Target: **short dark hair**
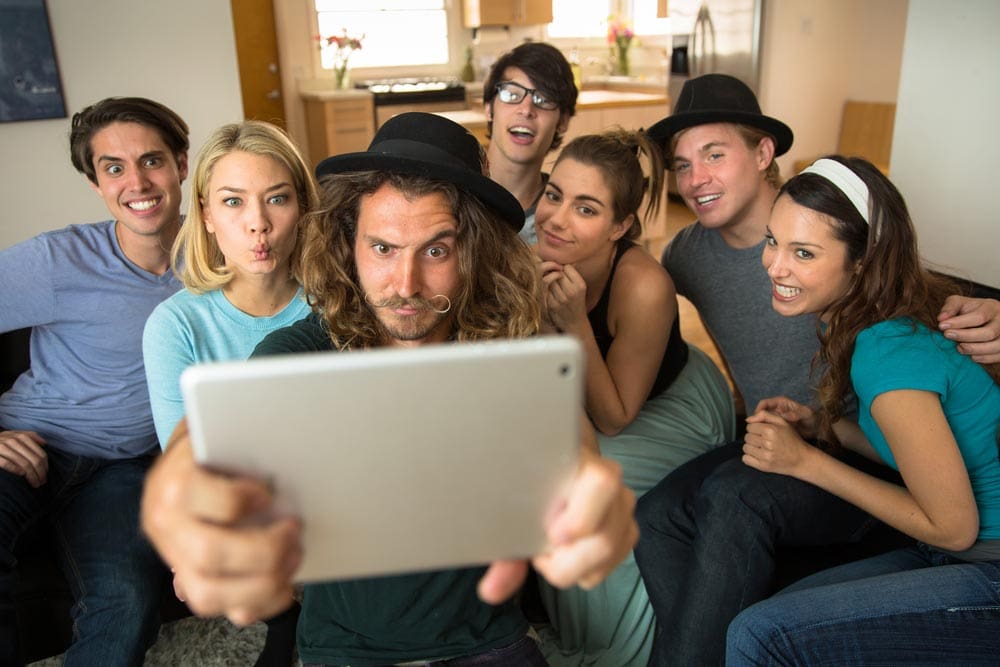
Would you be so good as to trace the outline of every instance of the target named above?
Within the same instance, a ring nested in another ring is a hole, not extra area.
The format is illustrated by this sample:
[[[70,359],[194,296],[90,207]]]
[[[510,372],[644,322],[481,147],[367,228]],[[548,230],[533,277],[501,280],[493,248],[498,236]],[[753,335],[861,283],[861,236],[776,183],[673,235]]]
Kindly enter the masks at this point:
[[[497,93],[496,89],[506,69],[513,67],[521,69],[545,96],[557,103],[559,111],[571,117],[575,114],[578,92],[570,65],[560,50],[550,44],[542,42],[526,42],[505,53],[494,63],[483,86],[483,99],[485,104],[491,104]],[[563,134],[557,133],[549,150],[558,148],[562,142]],[[492,122],[488,121],[487,136],[492,135]]]
[[[156,130],[178,161],[189,150],[189,127],[179,115],[167,107],[155,101],[139,97],[110,97],[93,104],[74,114],[71,121],[70,144],[71,161],[74,167],[96,185],[97,181],[93,160],[92,137],[102,128],[114,122],[130,122],[144,125]]]

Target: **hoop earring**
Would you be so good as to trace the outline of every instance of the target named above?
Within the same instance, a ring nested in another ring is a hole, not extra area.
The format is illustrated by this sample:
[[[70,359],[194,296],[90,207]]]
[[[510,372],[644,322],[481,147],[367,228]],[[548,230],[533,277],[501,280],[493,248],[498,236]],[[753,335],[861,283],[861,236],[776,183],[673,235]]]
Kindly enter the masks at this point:
[[[439,314],[444,314],[449,312],[452,306],[451,300],[445,295],[441,294],[431,297],[428,301],[429,305],[431,305],[431,309],[435,312]],[[439,298],[445,300],[448,304],[442,309],[438,309],[433,307],[432,301]]]

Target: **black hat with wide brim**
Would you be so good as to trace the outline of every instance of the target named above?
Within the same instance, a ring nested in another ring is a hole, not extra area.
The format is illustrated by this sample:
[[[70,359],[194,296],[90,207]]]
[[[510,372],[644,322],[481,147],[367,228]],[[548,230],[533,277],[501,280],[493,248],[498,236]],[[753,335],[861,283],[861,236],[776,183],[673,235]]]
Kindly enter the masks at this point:
[[[775,140],[775,155],[780,156],[789,150],[793,141],[793,132],[787,125],[776,119],[762,114],[758,101],[752,90],[743,82],[735,77],[723,74],[707,74],[684,82],[672,113],[649,128],[648,135],[663,148],[668,149],[673,135],[691,127],[713,123],[737,123],[757,128],[773,136]]]
[[[342,154],[326,158],[316,166],[316,177],[321,178],[328,175],[362,171],[380,171],[419,176],[452,183],[476,197],[518,232],[523,226],[526,218],[518,200],[508,191],[483,173],[481,150],[478,140],[462,126],[439,115],[423,112],[407,112],[392,117],[381,126],[366,151]]]

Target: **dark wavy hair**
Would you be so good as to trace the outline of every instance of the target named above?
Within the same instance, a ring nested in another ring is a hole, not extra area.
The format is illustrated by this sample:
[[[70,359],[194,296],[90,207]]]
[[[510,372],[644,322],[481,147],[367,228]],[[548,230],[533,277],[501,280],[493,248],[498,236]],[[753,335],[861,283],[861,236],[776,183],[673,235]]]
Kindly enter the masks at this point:
[[[579,136],[570,141],[557,158],[556,165],[566,159],[571,159],[596,168],[601,172],[611,191],[614,220],[621,221],[631,214],[635,214],[635,221],[625,234],[625,239],[636,240],[642,235],[642,229],[640,211],[644,198],[648,195],[645,218],[653,217],[658,213],[664,182],[664,173],[662,153],[645,132],[628,130],[617,127],[602,133]],[[644,174],[643,158],[646,162]]]
[[[440,191],[448,199],[457,219],[457,243],[460,280],[459,293],[452,301],[455,322],[454,339],[462,341],[525,337],[537,333],[540,321],[538,277],[531,249],[519,239],[513,228],[477,199],[453,184],[418,176],[376,171],[367,171],[332,175],[321,180],[322,201],[318,209],[306,215],[302,257],[298,276],[313,309],[323,318],[333,344],[338,350],[374,347],[385,343],[385,333],[361,288],[354,255],[358,216],[362,200],[386,183],[412,199]]]
[[[576,104],[579,91],[574,82],[571,66],[560,50],[550,44],[542,42],[526,42],[503,54],[492,66],[483,86],[483,103],[492,105],[497,93],[496,87],[501,81],[506,69],[512,67],[521,69],[547,98],[557,103],[560,113],[571,117],[575,115]],[[563,139],[563,133],[556,132],[549,150],[559,148]],[[492,137],[492,120],[487,123],[487,137]]]
[[[847,399],[852,395],[850,367],[856,339],[861,331],[879,322],[897,318],[908,318],[933,330],[937,330],[937,316],[946,298],[960,289],[956,282],[925,269],[919,256],[916,233],[905,202],[899,191],[874,165],[863,159],[833,155],[827,157],[844,165],[860,177],[869,191],[870,224],[866,222],[844,193],[826,178],[813,173],[802,173],[788,180],[779,190],[779,197],[788,196],[796,203],[822,215],[831,226],[833,236],[847,246],[847,264],[854,274],[844,294],[822,311],[827,326],[817,324],[821,345],[813,363],[814,369],[823,368],[819,386],[819,397],[822,408],[821,427],[825,438],[835,442],[830,426],[843,415]]]
[[[96,185],[97,179],[93,161],[92,139],[95,134],[109,124],[117,122],[130,122],[147,126],[157,131],[166,145],[171,150],[176,163],[189,151],[189,129],[184,120],[176,113],[164,105],[149,99],[140,97],[110,97],[93,104],[74,114],[71,121],[70,142],[71,161],[74,167]]]

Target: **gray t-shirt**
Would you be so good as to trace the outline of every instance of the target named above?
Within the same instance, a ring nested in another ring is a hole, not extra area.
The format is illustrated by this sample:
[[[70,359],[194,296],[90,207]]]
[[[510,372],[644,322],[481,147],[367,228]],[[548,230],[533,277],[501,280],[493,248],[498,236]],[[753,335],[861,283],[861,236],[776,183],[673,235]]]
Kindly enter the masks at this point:
[[[746,249],[731,248],[716,230],[707,229],[697,222],[681,230],[663,252],[662,262],[674,281],[678,293],[689,299],[696,308],[729,367],[735,384],[743,397],[746,410],[751,413],[760,399],[784,395],[806,404],[815,404],[815,388],[810,381],[810,363],[818,348],[815,315],[783,317],[771,308],[771,282],[761,262],[763,242]]]

